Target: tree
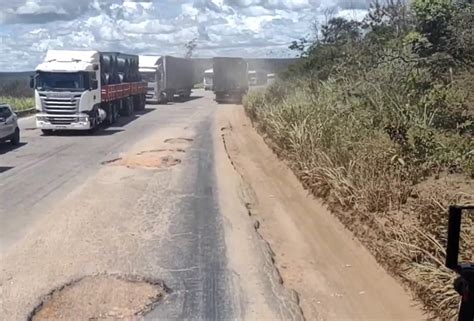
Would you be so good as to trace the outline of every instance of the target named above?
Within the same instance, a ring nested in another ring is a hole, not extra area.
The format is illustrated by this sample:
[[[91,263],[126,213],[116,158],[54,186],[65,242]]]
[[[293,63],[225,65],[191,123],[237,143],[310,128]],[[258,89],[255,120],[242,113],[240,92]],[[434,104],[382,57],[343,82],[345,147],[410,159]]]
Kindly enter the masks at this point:
[[[306,55],[305,50],[308,43],[308,40],[304,38],[300,38],[299,40],[292,41],[291,45],[288,48],[291,50],[297,51],[300,58]]]
[[[192,57],[197,46],[197,38],[195,38],[186,43],[184,47],[185,47],[186,52],[185,54],[185,58],[192,58]]]
[[[413,4],[413,8],[416,19],[416,31],[427,40],[427,45],[419,47],[417,51],[420,56],[425,57],[433,55],[434,53],[447,52],[449,39],[453,37],[453,31],[450,27],[454,12],[454,4],[452,0],[416,0]]]
[[[337,17],[329,20],[327,24],[323,25],[321,29],[322,37],[322,42],[329,44],[343,43],[349,41],[353,41],[359,39],[360,35],[360,23],[356,21],[349,21],[341,17]]]

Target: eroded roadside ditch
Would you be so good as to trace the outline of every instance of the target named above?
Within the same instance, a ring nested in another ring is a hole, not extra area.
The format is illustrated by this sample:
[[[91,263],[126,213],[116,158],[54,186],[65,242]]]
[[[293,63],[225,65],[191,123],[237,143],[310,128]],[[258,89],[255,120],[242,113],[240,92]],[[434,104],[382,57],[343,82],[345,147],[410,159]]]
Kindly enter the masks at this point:
[[[272,291],[279,301],[281,313],[288,319],[294,320],[305,321],[305,316],[303,310],[300,305],[299,293],[294,290],[285,286],[282,276],[276,264],[275,257],[275,253],[270,244],[263,236],[260,232],[261,225],[255,205],[256,196],[251,186],[246,181],[245,177],[237,167],[229,150],[229,145],[227,141],[228,137],[233,130],[232,125],[229,123],[220,129],[222,142],[227,157],[233,169],[240,178],[242,186],[241,197],[249,217],[252,221],[252,224],[264,257],[264,266],[262,267],[270,282]]]

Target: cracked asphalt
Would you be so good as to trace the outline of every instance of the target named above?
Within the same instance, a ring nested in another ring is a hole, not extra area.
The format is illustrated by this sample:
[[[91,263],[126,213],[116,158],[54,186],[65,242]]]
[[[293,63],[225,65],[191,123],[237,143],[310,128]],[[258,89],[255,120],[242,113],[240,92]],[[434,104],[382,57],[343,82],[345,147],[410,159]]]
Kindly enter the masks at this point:
[[[44,137],[34,127],[32,118],[21,119],[22,145],[14,149],[4,144],[0,149],[0,186],[0,251],[1,259],[0,282],[0,320],[23,320],[47,299],[46,295],[74,279],[99,274],[129,275],[162,280],[170,291],[158,305],[144,317],[148,320],[182,320],[287,319],[303,320],[294,295],[283,287],[275,270],[261,268],[272,263],[268,248],[262,246],[238,192],[241,183],[229,161],[220,140],[220,130],[215,123],[215,111],[226,106],[217,106],[209,93],[198,90],[190,101],[162,106],[148,106],[145,112],[129,119],[122,118],[116,126],[104,129],[92,135],[70,134]],[[106,161],[141,154],[153,158],[153,150],[167,151],[181,161],[166,168],[113,166]],[[83,300],[87,292],[77,293],[77,300]],[[77,320],[85,320],[91,316],[78,315]]]

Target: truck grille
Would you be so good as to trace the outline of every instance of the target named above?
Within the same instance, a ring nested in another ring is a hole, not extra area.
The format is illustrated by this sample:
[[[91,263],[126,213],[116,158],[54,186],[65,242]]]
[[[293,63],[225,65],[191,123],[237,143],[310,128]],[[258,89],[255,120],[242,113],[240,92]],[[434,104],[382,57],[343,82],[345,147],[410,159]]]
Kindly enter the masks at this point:
[[[47,117],[46,120],[52,124],[55,125],[69,125],[73,123],[78,121],[77,117]]]
[[[41,95],[41,99],[44,112],[48,114],[73,114],[77,113],[81,94],[75,94],[70,96],[60,97],[54,97],[45,95]]]

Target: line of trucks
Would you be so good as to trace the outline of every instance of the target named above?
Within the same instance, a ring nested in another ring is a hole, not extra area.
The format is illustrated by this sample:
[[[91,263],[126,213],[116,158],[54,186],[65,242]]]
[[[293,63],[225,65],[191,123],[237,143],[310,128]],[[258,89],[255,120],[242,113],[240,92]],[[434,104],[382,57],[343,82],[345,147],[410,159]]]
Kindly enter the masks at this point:
[[[54,131],[67,130],[93,130],[103,123],[114,124],[120,116],[130,116],[136,111],[144,110],[146,102],[155,103],[166,103],[178,96],[184,99],[190,97],[194,83],[194,68],[191,60],[169,56],[140,56],[114,52],[50,50],[42,63],[38,65],[30,84],[35,93],[36,125],[45,134],[50,134]],[[213,59],[212,76],[207,70],[204,75],[205,87],[212,80],[211,87],[215,94],[215,99],[218,103],[227,102],[240,102],[249,89],[249,74],[247,62],[241,58],[219,57]]]

